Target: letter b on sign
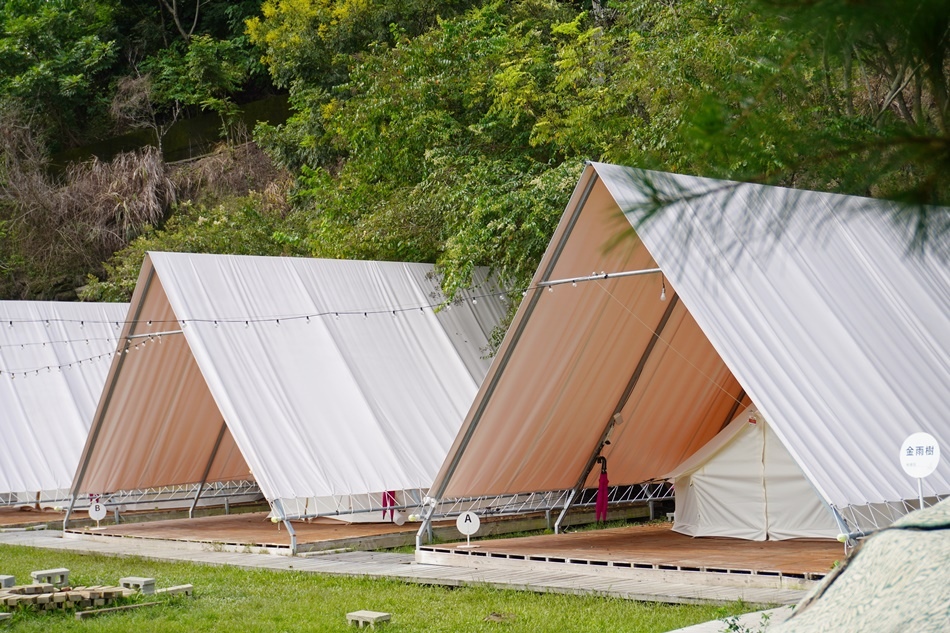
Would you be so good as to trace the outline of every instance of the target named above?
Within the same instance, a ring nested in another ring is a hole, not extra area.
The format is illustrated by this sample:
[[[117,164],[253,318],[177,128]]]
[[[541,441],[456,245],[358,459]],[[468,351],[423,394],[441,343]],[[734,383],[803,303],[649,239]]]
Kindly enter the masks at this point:
[[[96,521],[100,521],[105,518],[107,513],[106,508],[103,504],[99,503],[94,503],[89,506],[89,515],[91,519]]]

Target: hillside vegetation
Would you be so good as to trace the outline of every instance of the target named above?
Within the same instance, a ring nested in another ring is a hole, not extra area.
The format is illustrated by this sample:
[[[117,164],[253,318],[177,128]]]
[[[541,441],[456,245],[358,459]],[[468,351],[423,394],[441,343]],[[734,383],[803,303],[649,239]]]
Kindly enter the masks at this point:
[[[9,0],[0,12],[0,297],[123,300],[130,294],[144,252],[153,249],[438,262],[448,293],[468,283],[473,266],[490,265],[512,288],[528,283],[586,160],[601,160],[685,173],[898,199],[915,203],[901,219],[915,235],[907,247],[950,251],[950,217],[930,204],[950,204],[950,4],[937,0],[852,2],[665,0],[493,0],[257,0],[178,3],[171,0]],[[209,156],[169,166],[155,148],[53,170],[51,153],[131,129],[149,129],[159,150],[171,124],[204,111],[218,114],[222,146]],[[288,94],[293,114],[284,124],[243,129],[235,115],[241,104],[274,92]]]

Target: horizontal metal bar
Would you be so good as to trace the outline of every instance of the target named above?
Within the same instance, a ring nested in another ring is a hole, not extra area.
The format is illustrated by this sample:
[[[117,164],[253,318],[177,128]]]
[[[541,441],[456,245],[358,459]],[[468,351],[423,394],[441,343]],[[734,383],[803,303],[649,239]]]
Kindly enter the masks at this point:
[[[613,273],[591,273],[591,275],[578,277],[544,281],[538,283],[537,287],[547,287],[566,284],[574,284],[583,282],[612,279],[661,273],[663,271],[659,268],[653,268],[651,269],[646,269]]]

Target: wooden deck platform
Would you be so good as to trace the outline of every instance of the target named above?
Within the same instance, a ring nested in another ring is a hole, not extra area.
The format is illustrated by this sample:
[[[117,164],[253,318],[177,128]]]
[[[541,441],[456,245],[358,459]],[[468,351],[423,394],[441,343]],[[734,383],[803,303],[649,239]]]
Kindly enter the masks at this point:
[[[725,538],[693,538],[673,532],[670,524],[651,524],[556,535],[477,541],[477,547],[465,548],[462,543],[443,545],[423,546],[416,556],[419,563],[472,567],[482,569],[495,567],[548,570],[558,569],[621,578],[639,578],[724,586],[739,585],[797,589],[806,589],[825,576],[836,560],[844,558],[843,546],[835,541],[803,539],[759,542]]]
[[[67,530],[67,534],[75,536],[136,538],[208,545],[228,549],[262,548],[290,550],[290,536],[282,523],[272,523],[265,511],[245,514],[209,516],[191,519],[187,518],[112,525],[97,529],[88,527]],[[299,552],[316,551],[331,549],[372,549],[394,547],[413,542],[419,525],[410,523],[399,526],[393,523],[348,523],[330,518],[319,518],[309,521],[293,521]]]
[[[58,512],[51,509],[36,509],[31,506],[19,506],[15,507],[5,506],[0,508],[0,529],[7,528],[13,528],[30,527],[57,522],[61,523],[64,516],[64,512]]]
[[[557,570],[515,569],[457,567],[415,563],[412,554],[351,551],[300,557],[264,555],[242,551],[223,551],[205,546],[196,549],[189,543],[148,539],[83,537],[44,530],[37,532],[0,533],[0,543],[115,556],[133,556],[147,559],[236,566],[247,569],[291,570],[295,572],[399,579],[406,582],[448,586],[473,586],[541,592],[609,596],[623,599],[675,603],[708,603],[725,604],[739,600],[758,605],[795,604],[806,594],[802,590],[748,586],[717,586],[696,582],[691,584],[660,579],[615,578],[605,574],[603,568],[560,565]]]

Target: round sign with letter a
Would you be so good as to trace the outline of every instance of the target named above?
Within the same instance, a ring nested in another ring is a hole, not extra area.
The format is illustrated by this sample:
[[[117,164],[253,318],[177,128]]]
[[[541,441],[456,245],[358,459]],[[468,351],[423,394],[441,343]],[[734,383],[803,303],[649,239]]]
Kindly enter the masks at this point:
[[[460,533],[466,536],[474,535],[480,527],[480,520],[477,514],[470,511],[466,511],[459,515],[456,522],[456,527]]]

